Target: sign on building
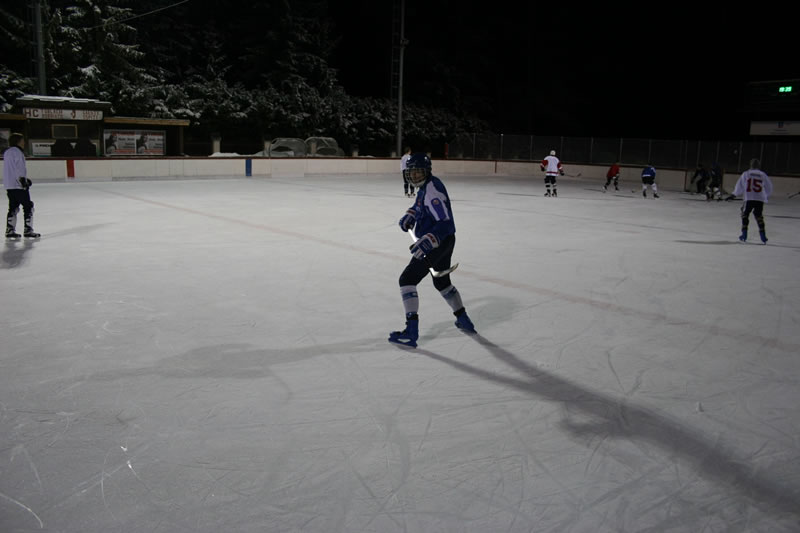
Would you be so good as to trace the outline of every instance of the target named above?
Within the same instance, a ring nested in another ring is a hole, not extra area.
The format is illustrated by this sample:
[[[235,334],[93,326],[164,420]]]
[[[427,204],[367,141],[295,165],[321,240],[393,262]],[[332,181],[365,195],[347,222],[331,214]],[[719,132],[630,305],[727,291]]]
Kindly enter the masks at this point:
[[[165,155],[165,132],[162,130],[105,130],[103,135],[104,141],[104,153],[108,156],[122,156],[145,155],[161,156]]]
[[[85,120],[98,121],[103,119],[103,111],[99,110],[66,109],[54,108],[36,108],[24,107],[22,110],[24,116],[28,119],[59,120]]]

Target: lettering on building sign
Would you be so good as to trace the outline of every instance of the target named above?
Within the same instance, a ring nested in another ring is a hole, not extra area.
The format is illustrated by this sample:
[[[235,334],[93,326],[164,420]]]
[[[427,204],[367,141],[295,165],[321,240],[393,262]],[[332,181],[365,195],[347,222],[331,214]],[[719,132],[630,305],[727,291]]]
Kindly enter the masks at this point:
[[[23,108],[23,114],[28,119],[61,120],[92,120],[97,121],[103,119],[103,112],[98,110],[65,109],[49,108]]]

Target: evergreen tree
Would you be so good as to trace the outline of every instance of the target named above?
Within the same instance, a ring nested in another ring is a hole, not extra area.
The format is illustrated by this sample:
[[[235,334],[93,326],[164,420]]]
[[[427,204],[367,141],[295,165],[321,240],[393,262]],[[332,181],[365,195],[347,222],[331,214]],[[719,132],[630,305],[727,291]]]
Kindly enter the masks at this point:
[[[49,94],[107,100],[112,103],[114,113],[120,115],[190,119],[192,125],[186,136],[206,139],[214,131],[226,138],[241,137],[256,145],[262,137],[286,137],[333,136],[347,152],[358,145],[361,154],[388,155],[395,143],[397,103],[384,98],[356,98],[346,94],[329,63],[337,42],[327,18],[326,0],[275,0],[239,2],[233,9],[220,9],[219,3],[197,0],[166,6],[159,0],[140,0],[134,11],[127,0],[43,0],[45,56]],[[466,102],[455,89],[440,91],[428,86],[423,96],[406,99],[404,129],[407,138],[415,144],[437,150],[450,137],[481,130],[485,125],[465,114]],[[0,34],[10,51],[0,58],[0,110],[7,111],[18,96],[33,92],[36,82],[32,67],[30,15],[23,4],[9,4],[0,9]],[[461,82],[456,72],[450,72],[453,88]],[[439,106],[451,98],[450,112]],[[446,61],[434,61],[441,67]]]
[[[31,54],[31,43],[32,29],[27,20],[29,16],[25,11],[29,8],[23,3],[18,2],[8,4],[0,8],[0,39],[3,43],[4,53],[0,55],[0,113],[9,111],[17,97],[32,92],[36,82],[33,58]]]
[[[24,3],[16,2],[0,7],[0,40],[3,44],[4,52],[0,58],[3,64],[8,68],[16,70],[22,73],[28,70],[28,74],[34,74],[26,65],[31,61],[30,50],[32,29],[26,20],[28,16],[26,12],[29,8]]]
[[[226,73],[231,67],[225,64],[224,58],[213,53],[208,58],[207,64],[203,70],[192,71],[184,85],[188,97],[187,107],[192,110],[195,117],[195,124],[205,137],[212,132],[231,133],[241,130],[243,125],[250,121],[248,111],[251,105],[251,99],[249,93],[238,83],[229,85],[225,78]],[[210,42],[210,48],[215,51],[221,48]]]
[[[58,26],[51,28],[54,44],[53,51],[63,76],[64,85],[58,89],[65,96],[92,98],[111,101],[117,114],[140,114],[149,108],[148,89],[157,80],[144,69],[144,55],[139,49],[137,30],[125,21],[134,15],[131,9],[123,6],[126,0],[77,0],[63,7],[56,7],[54,20],[58,20]]]

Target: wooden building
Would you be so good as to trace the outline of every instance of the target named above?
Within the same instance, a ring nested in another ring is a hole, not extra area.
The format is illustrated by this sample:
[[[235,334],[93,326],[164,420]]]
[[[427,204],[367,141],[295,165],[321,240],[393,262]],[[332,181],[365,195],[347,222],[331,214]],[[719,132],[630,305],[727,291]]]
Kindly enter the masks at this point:
[[[190,121],[182,119],[160,119],[110,116],[111,103],[99,100],[51,96],[25,95],[15,101],[12,113],[0,114],[0,149],[4,149],[11,131],[25,134],[27,155],[34,157],[88,157],[179,156],[184,154],[184,129]]]

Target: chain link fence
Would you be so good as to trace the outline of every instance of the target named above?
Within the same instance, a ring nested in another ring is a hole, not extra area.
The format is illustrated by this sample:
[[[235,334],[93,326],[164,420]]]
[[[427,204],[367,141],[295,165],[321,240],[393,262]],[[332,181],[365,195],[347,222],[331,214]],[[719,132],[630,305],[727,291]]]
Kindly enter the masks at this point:
[[[729,141],[705,141],[614,138],[571,137],[489,134],[473,134],[460,137],[447,145],[447,157],[451,159],[488,159],[534,161],[543,159],[551,150],[555,150],[561,160],[575,164],[588,164],[609,165],[615,162],[625,165],[645,165],[649,163],[659,168],[692,169],[701,163],[708,168],[715,161],[728,171],[742,172],[748,168],[750,159],[758,158],[767,172],[773,175],[800,175],[800,142],[762,141],[741,142]]]

